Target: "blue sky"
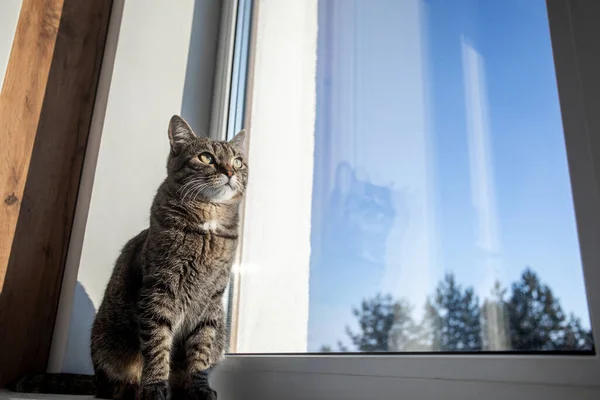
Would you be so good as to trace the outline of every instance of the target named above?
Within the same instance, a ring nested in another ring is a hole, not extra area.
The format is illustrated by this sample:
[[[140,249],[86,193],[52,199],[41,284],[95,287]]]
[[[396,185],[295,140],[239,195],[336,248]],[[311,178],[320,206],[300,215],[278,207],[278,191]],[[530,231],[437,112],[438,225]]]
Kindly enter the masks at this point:
[[[517,280],[524,267],[531,266],[558,296],[565,311],[577,314],[585,326],[589,325],[549,32],[544,0],[320,0],[316,146],[309,328],[309,351],[344,338],[344,326],[353,322],[350,310],[366,294],[389,288],[394,269],[399,270],[393,295],[410,299],[420,309],[424,291],[432,292],[438,277],[448,270],[455,273],[459,281],[484,293],[490,275],[507,283]],[[376,186],[384,186],[391,180],[395,189],[407,188],[409,193],[416,193],[402,214],[398,201],[393,202],[395,211],[386,212],[384,195],[376,202],[381,212],[371,215],[379,221],[391,220],[399,239],[381,239],[386,256],[368,255],[383,248],[374,243],[385,235],[362,214],[351,222],[353,205],[336,219],[327,211],[336,190],[335,170],[345,160],[354,170],[358,181],[367,179]],[[474,70],[465,69],[465,45],[479,60],[484,105],[486,152],[480,153],[489,167],[482,175],[474,169],[473,154],[469,125],[473,98],[466,92]],[[484,201],[487,215],[493,220],[494,251],[481,250],[481,214],[474,205],[475,174],[492,187]],[[352,232],[357,226],[369,230],[369,242],[342,260],[326,246],[351,246],[358,240]],[[423,247],[429,255],[408,255],[401,247],[410,249],[421,244],[411,245],[411,232],[424,237],[430,232],[435,239]],[[426,261],[417,266],[397,261],[390,254]],[[325,232],[332,225],[341,236],[331,242]],[[494,265],[491,270],[483,271],[483,265]],[[418,275],[413,286],[409,280]]]

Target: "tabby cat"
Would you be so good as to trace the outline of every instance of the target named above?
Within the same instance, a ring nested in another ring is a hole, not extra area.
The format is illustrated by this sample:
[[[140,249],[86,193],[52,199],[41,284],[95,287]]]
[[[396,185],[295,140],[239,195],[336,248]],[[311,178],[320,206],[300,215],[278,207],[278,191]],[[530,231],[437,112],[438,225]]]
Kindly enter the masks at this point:
[[[23,378],[12,387],[17,391],[84,394],[94,386],[96,397],[120,399],[167,399],[171,397],[190,399],[217,399],[216,392],[209,387],[206,371],[223,358],[226,337],[222,299],[228,280],[238,240],[239,206],[247,184],[248,172],[245,154],[245,132],[239,132],[230,142],[220,142],[196,136],[186,122],[179,116],[173,116],[169,125],[170,154],[167,165],[167,177],[158,190],[151,208],[150,225],[127,243],[118,258],[93,325],[91,339],[91,353],[95,374],[95,384],[90,380],[89,388],[84,383],[86,375],[45,374]]]

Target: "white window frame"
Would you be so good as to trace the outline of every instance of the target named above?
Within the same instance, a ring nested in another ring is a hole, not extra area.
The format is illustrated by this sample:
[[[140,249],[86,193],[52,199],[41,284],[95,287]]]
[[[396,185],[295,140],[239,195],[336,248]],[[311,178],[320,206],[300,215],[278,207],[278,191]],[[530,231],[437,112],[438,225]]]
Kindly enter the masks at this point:
[[[600,1],[547,0],[547,5],[565,138],[588,302],[593,330],[596,336],[596,355],[583,356],[486,354],[460,355],[421,354],[417,355],[312,355],[308,354],[250,355],[230,355],[212,377],[217,386],[234,398],[243,393],[250,393],[246,398],[338,398],[392,398],[403,393],[413,393],[412,398],[429,398],[433,395],[446,398],[459,398],[478,394],[476,398],[505,398],[510,395],[525,399],[544,394],[548,398],[600,398],[600,358],[598,354],[598,339],[600,332],[600,141],[593,133],[600,133],[600,51],[594,38],[600,37],[600,26],[595,19],[600,15]],[[265,8],[273,7],[279,0],[254,0],[249,78],[250,86],[253,78],[252,69],[256,63],[277,65],[277,73],[285,75],[286,66],[298,61],[276,56],[285,52],[269,51],[269,60],[258,60],[256,50],[265,39],[260,20],[265,13]],[[261,99],[263,110],[270,102],[274,105],[283,99]],[[247,115],[246,124],[252,126],[251,115]],[[282,75],[280,83],[285,84],[285,79],[294,77]],[[284,14],[279,18],[294,18]],[[280,46],[286,45],[285,41],[278,41]]]

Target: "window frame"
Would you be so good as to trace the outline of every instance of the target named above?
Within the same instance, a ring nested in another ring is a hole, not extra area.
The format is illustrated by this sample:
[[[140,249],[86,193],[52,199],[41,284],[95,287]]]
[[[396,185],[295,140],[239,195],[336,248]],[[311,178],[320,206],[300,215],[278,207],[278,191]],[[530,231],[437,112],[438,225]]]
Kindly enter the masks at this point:
[[[263,384],[276,387],[277,373],[295,373],[300,380],[315,374],[332,377],[341,375],[377,378],[391,378],[458,381],[562,386],[584,388],[600,391],[600,356],[598,350],[600,330],[600,235],[600,142],[593,137],[593,130],[600,130],[600,113],[594,111],[600,104],[600,85],[597,81],[600,68],[600,50],[594,46],[594,37],[600,37],[600,26],[591,22],[594,15],[600,15],[600,2],[588,2],[573,0],[546,0],[565,140],[589,312],[597,349],[595,355],[489,354],[384,354],[380,355],[362,354],[230,354],[219,370],[221,374],[243,374],[260,371],[265,374]],[[252,37],[255,42],[262,40],[256,29],[261,7],[269,7],[272,1],[258,0],[252,6]],[[250,107],[243,95],[230,103],[230,111],[239,112],[241,102]],[[246,85],[251,85],[253,63],[245,67],[248,72]],[[250,60],[254,60],[256,44],[247,39],[250,50]],[[288,60],[271,60],[281,68]],[[296,385],[297,394],[302,392],[302,385]]]
[[[214,86],[215,90],[212,108],[211,127],[209,135],[212,139],[223,141],[231,140],[235,134],[244,128],[246,112],[246,89],[248,72],[253,4],[253,0],[225,0],[222,5],[222,14],[219,44],[219,53],[217,57],[217,69]],[[226,314],[226,324],[228,331],[227,351],[235,351],[237,339],[237,325],[239,276],[232,272],[224,296],[224,307]],[[238,248],[235,264],[239,263],[241,253]],[[244,205],[241,206],[242,222]]]

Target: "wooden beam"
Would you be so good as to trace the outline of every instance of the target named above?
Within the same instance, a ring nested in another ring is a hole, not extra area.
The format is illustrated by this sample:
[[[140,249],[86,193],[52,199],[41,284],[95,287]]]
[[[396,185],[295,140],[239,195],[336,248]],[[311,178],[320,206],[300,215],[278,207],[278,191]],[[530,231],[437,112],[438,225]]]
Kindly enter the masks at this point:
[[[63,0],[50,0],[46,1],[24,0],[22,6],[18,24],[0,98],[0,197],[2,201],[0,209],[0,290],[2,289],[25,185],[26,176],[29,164],[53,56],[63,4]]]
[[[21,11],[0,99],[0,328],[0,386],[24,373],[44,371],[47,363],[79,184],[109,20],[112,0],[24,0]]]

